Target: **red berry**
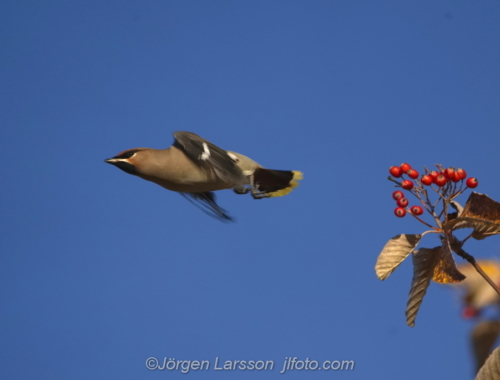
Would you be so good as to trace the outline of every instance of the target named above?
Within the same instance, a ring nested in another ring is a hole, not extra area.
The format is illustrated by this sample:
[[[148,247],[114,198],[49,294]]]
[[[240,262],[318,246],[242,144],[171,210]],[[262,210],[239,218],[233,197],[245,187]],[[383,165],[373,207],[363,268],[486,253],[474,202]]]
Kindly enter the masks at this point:
[[[397,205],[401,207],[405,207],[408,206],[409,202],[407,198],[402,197],[397,200]]]
[[[472,188],[476,188],[478,186],[478,182],[477,178],[471,177],[472,178],[468,178],[466,182],[467,187]]]
[[[422,184],[429,186],[430,185],[433,183],[433,180],[431,176],[429,175],[424,175],[421,179]]]
[[[442,187],[447,183],[447,180],[444,175],[440,174],[434,181],[434,182],[437,186]]]
[[[398,217],[404,217],[406,215],[406,211],[405,209],[401,207],[397,207],[394,211],[394,214]]]
[[[412,189],[414,185],[412,181],[408,180],[404,180],[401,185],[403,189],[410,190]]]
[[[440,173],[439,173],[436,171],[432,171],[428,174],[432,177],[433,181],[438,177]]]
[[[415,215],[419,215],[423,214],[423,210],[422,207],[416,205],[412,207],[411,206],[411,210],[410,208],[411,213]]]
[[[477,309],[471,306],[465,306],[462,312],[463,319],[471,319],[476,317],[480,314],[480,310]]]
[[[406,174],[411,168],[410,164],[404,163],[400,165],[400,169],[401,167],[402,172]]]
[[[461,179],[460,175],[459,175],[456,170],[453,175],[450,179],[454,182],[455,182],[455,183],[460,181]]]
[[[459,175],[460,179],[465,179],[466,177],[466,171],[460,168],[458,169],[457,169],[455,173]]]
[[[406,174],[411,178],[414,179],[418,178],[419,174],[418,171],[417,171],[413,169],[409,169]]]
[[[401,191],[394,191],[392,195],[393,199],[398,200],[401,198],[404,198],[404,193]]]
[[[400,167],[396,166],[391,166],[389,170],[391,175],[397,178],[401,177],[401,176],[403,173]]]
[[[452,180],[453,180],[455,171],[453,167],[448,167],[450,168],[445,169],[443,173],[443,174],[447,179]]]

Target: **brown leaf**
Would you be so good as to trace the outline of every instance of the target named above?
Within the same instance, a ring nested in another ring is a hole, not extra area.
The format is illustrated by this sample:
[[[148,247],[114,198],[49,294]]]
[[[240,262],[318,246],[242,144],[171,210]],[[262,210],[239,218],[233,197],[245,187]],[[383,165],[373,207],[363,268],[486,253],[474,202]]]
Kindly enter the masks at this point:
[[[454,230],[462,228],[473,228],[472,237],[478,240],[480,240],[492,235],[500,234],[500,203],[493,200],[486,195],[472,192],[460,216],[447,222],[443,226],[443,230]]]
[[[448,213],[446,219],[446,221],[450,221],[457,218],[462,213],[463,209],[463,208],[458,202],[453,200],[453,201],[450,202],[450,206],[452,206],[456,211],[452,213]]]
[[[496,380],[500,379],[500,348],[496,348],[493,352],[489,357],[477,375],[475,380]]]
[[[451,203],[450,204],[456,211],[458,216],[460,216],[463,211],[463,207],[457,201],[453,200],[449,202]]]
[[[455,283],[463,281],[466,277],[459,271],[456,265],[449,245],[446,240],[443,240],[443,244],[437,256],[432,279],[435,282],[444,284],[449,283]]]
[[[487,320],[479,323],[473,328],[471,335],[471,340],[475,358],[476,360],[476,369],[477,371],[482,367],[490,353],[492,349],[494,344],[500,333],[500,321]]]
[[[394,237],[388,241],[379,255],[376,264],[375,269],[377,277],[381,280],[385,280],[401,263],[411,252],[416,246],[420,240],[422,235],[414,234],[402,234]]]
[[[428,287],[431,279],[433,278],[435,267],[441,253],[442,247],[435,247],[431,249],[422,248],[413,253],[412,257],[414,266],[413,271],[413,277],[406,312],[406,321],[409,326],[413,327],[415,323],[415,319]]]

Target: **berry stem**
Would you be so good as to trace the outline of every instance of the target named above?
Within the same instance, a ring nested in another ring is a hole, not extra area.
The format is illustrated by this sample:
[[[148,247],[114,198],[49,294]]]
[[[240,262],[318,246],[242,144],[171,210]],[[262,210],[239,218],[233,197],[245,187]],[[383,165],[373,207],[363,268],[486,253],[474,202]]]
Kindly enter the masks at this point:
[[[400,188],[401,186],[401,182],[399,182],[396,180],[391,176],[389,176],[388,179],[389,180],[396,183]]]
[[[460,188],[457,193],[453,195],[450,199],[451,200],[453,200],[460,195],[466,190],[466,188],[464,189]]]
[[[439,218],[436,214],[435,212],[435,208],[438,203],[439,199],[437,200],[435,204],[432,204],[429,198],[428,192],[425,188],[423,191],[425,197],[425,201],[419,197],[420,201],[424,204],[425,204],[425,207],[432,216],[439,227],[441,227],[441,223]],[[431,188],[435,191],[437,190],[432,187]]]
[[[408,213],[418,220],[419,221],[428,227],[438,232],[441,232],[441,229],[433,226],[424,221],[416,215],[412,213],[411,213],[410,209],[407,208]]]

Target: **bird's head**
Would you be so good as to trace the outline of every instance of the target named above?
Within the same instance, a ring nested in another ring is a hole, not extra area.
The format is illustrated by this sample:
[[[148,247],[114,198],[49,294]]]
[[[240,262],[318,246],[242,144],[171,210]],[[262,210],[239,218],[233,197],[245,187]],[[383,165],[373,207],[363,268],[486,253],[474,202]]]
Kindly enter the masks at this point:
[[[133,149],[126,150],[118,154],[111,158],[104,160],[105,162],[113,165],[119,168],[129,174],[138,175],[141,164],[142,159],[141,158],[144,148],[137,148]]]

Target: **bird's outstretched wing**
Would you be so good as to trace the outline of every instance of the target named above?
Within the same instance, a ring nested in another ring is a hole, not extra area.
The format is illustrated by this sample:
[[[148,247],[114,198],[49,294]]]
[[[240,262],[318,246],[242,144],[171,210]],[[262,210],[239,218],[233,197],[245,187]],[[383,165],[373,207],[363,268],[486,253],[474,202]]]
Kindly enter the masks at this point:
[[[235,220],[232,217],[228,215],[227,211],[222,208],[216,203],[215,198],[215,194],[212,192],[207,192],[203,193],[179,193],[189,201],[199,208],[208,215],[225,222],[231,222]]]
[[[245,182],[245,177],[241,170],[236,163],[237,158],[233,155],[229,155],[227,151],[224,150],[195,134],[190,132],[179,131],[173,134],[175,139],[174,146],[182,150],[190,160],[200,167],[212,173],[225,182],[231,184],[238,185]]]

